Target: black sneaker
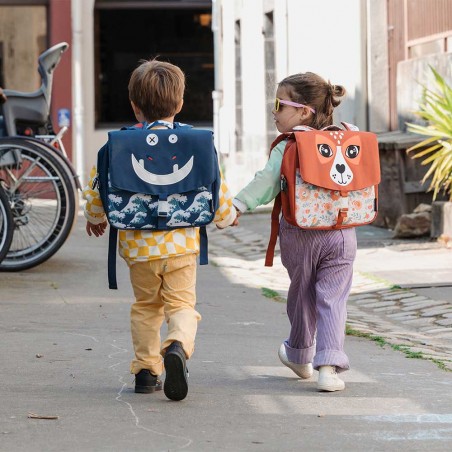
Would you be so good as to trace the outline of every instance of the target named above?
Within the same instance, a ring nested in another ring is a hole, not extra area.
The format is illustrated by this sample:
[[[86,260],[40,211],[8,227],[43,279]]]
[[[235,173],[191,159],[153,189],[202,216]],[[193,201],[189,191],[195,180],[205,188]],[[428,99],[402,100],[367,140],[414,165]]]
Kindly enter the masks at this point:
[[[152,393],[162,389],[162,384],[161,380],[159,380],[157,376],[153,375],[150,371],[146,369],[142,369],[139,373],[135,375],[135,393]]]
[[[185,353],[179,341],[174,341],[167,349],[164,358],[164,363],[166,374],[164,385],[164,393],[169,399],[177,401],[183,400],[187,396],[188,390],[188,385],[187,381],[188,373],[186,367],[186,358]]]

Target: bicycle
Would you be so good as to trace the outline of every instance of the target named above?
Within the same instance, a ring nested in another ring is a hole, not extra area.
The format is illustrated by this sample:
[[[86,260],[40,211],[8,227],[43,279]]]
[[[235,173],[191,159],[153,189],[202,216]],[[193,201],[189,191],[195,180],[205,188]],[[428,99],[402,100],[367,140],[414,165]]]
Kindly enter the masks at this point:
[[[58,134],[54,132],[50,116],[51,93],[53,73],[68,45],[63,42],[52,47],[41,54],[38,59],[38,68],[42,82],[40,87],[36,92],[28,93],[4,89],[7,101],[3,104],[3,128],[0,124],[4,136],[0,138],[0,184],[7,195],[14,220],[14,231],[13,238],[5,258],[0,264],[0,271],[18,271],[28,269],[40,264],[54,255],[67,239],[76,219],[78,208],[78,191],[81,187],[76,173],[66,154],[62,141],[62,136],[67,128],[62,128]]]
[[[13,237],[14,227],[13,216],[10,208],[8,196],[0,186],[0,261],[1,263],[8,251]]]

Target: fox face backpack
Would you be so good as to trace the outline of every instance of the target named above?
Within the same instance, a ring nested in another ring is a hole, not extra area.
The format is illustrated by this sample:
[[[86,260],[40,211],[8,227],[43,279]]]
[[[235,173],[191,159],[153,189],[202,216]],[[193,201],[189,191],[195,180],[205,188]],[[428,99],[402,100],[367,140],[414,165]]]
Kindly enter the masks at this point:
[[[378,211],[378,185],[380,181],[380,169],[378,145],[376,135],[370,132],[361,132],[355,126],[342,122],[344,129],[337,126],[329,126],[321,131],[303,126],[295,128],[293,132],[280,135],[271,145],[272,150],[281,140],[287,140],[281,167],[281,191],[275,199],[272,215],[271,235],[266,258],[265,265],[271,267],[279,228],[279,218],[281,210],[286,221],[292,225],[305,229],[339,229],[365,225],[374,221]]]

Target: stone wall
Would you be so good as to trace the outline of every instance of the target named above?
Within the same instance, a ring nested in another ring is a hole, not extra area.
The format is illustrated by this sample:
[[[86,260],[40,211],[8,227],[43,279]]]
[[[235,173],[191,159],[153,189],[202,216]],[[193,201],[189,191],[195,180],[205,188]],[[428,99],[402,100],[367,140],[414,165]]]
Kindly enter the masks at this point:
[[[414,159],[405,151],[410,147],[426,138],[406,131],[406,122],[422,123],[412,112],[418,108],[422,93],[422,84],[432,86],[432,75],[428,65],[432,66],[452,84],[452,53],[444,53],[400,62],[397,67],[397,110],[399,121],[399,130],[378,135],[380,154],[381,176],[381,183],[379,189],[379,214],[374,224],[380,226],[394,228],[399,217],[403,214],[411,213],[421,203],[429,204],[433,203],[433,192],[428,192],[429,180],[424,185],[421,181],[429,167],[421,164],[421,159]],[[443,201],[445,196],[439,195],[436,200]]]

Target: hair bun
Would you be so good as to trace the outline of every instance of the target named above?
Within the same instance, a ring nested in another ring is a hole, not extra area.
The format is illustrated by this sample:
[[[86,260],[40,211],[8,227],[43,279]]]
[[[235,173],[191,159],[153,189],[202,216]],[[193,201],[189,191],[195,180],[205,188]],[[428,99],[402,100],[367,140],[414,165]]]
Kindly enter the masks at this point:
[[[345,88],[341,85],[334,85],[330,83],[329,84],[329,89],[332,96],[336,97],[340,97],[344,96],[346,92]]]

